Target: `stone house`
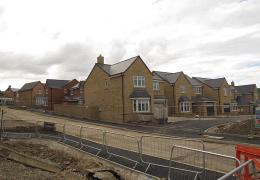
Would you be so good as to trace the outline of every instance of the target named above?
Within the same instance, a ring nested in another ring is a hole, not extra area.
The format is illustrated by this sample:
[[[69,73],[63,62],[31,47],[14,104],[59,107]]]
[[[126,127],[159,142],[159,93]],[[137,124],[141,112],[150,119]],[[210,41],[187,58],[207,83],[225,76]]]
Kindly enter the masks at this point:
[[[97,59],[97,61],[86,80],[84,87],[84,95],[86,107],[96,109],[95,119],[117,123],[124,123],[134,121],[142,121],[151,120],[153,117],[153,86],[152,82],[153,77],[151,72],[139,55],[111,65],[104,63],[104,58],[100,55]]]
[[[84,105],[84,85],[85,81],[81,81],[79,82],[75,85],[72,87],[64,89],[64,104],[77,105]]]
[[[154,77],[158,77],[162,80],[160,80],[160,84],[161,90],[159,91],[160,95],[164,94],[164,95],[168,101],[168,110],[169,116],[192,116],[192,85],[186,75],[182,72],[178,72],[174,73],[157,71],[153,71]]]
[[[217,115],[222,115],[227,114],[225,115],[233,114],[237,114],[238,110],[237,107],[237,103],[233,96],[232,95],[232,89],[230,85],[228,83],[225,78],[220,78],[212,79],[206,78],[194,77],[194,79],[195,79],[201,83],[203,85],[202,92],[204,96],[209,97],[215,100],[216,101],[217,111]]]
[[[206,116],[216,116],[217,114],[216,104],[216,100],[213,98],[204,94],[203,93],[203,84],[194,78],[192,78],[187,75],[186,76],[186,77],[190,82],[192,86],[192,111],[193,115]]]
[[[254,107],[258,105],[260,103],[258,90],[256,84],[248,84],[250,85],[246,85],[234,86],[235,91],[234,95],[238,103],[239,111],[242,114],[253,114],[254,112]]]

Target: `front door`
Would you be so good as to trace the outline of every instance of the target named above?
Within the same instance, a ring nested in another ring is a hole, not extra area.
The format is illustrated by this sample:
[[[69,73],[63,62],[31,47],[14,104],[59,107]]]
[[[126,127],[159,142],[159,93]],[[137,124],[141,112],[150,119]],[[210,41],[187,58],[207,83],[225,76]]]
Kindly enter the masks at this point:
[[[207,116],[214,116],[215,115],[214,108],[214,103],[207,103]]]

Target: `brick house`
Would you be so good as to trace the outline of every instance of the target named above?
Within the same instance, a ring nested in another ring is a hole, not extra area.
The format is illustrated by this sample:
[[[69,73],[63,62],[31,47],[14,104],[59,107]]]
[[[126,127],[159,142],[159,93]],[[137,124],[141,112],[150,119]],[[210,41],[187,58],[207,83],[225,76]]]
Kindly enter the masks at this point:
[[[79,82],[75,85],[74,86],[67,89],[64,89],[64,94],[65,92],[64,99],[64,104],[69,104],[80,105],[84,105],[84,85],[85,81],[81,81]]]
[[[192,116],[192,86],[189,80],[186,75],[182,72],[178,72],[174,73],[157,71],[153,71],[154,76],[158,76],[162,81],[160,84],[160,86],[164,92],[165,97],[168,99],[168,110],[169,116]]]
[[[49,110],[53,110],[54,106],[54,104],[59,104],[63,103],[64,99],[64,88],[67,89],[69,89],[78,83],[78,81],[74,79],[75,80],[63,80],[51,79],[47,79],[45,85],[45,95],[47,103],[46,103],[48,111]]]
[[[250,84],[248,85],[234,86],[235,90],[235,91],[234,95],[238,103],[239,110],[241,114],[253,114],[254,112],[254,107],[258,105],[260,103],[258,90],[256,84]]]
[[[205,78],[195,77],[193,78],[200,82],[203,86],[202,90],[204,96],[209,97],[215,100],[216,100],[217,112],[218,115],[231,114],[236,114],[238,110],[237,107],[237,103],[233,96],[232,95],[232,89],[230,85],[228,83],[225,78],[221,78],[213,79]]]
[[[34,107],[38,106],[39,107],[44,105],[45,104],[44,89],[44,85],[39,81],[34,81],[36,82],[32,82],[24,84],[20,90],[18,91],[19,97],[19,101],[17,104],[21,106]]]
[[[85,103],[86,107],[91,108],[96,108],[96,119],[118,123],[123,123],[132,121],[136,121],[151,120],[152,118],[153,105],[152,101],[153,95],[153,86],[152,81],[153,77],[151,72],[144,62],[140,56],[133,57],[129,59],[111,65],[109,64],[104,64],[104,58],[100,55],[97,60],[84,85],[84,93]]]
[[[16,101],[18,94],[18,90],[20,89],[16,88],[12,88],[10,84],[8,87],[4,92],[4,96],[5,98],[9,98],[12,99],[12,104],[15,104],[16,102]]]

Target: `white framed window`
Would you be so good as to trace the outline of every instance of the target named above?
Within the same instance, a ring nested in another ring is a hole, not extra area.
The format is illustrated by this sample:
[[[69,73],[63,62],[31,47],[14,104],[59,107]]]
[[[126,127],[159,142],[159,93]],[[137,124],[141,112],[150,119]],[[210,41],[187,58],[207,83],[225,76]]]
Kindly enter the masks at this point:
[[[38,90],[38,94],[42,94],[42,90]]]
[[[180,87],[180,93],[185,93],[186,91],[186,86],[184,85],[180,85],[179,89]]]
[[[201,94],[202,89],[200,88],[202,87],[194,87],[193,90],[194,93],[197,94]]]
[[[187,101],[183,101],[185,102],[180,102],[180,111],[183,112],[190,112],[190,103]]]
[[[142,112],[150,112],[150,100],[148,99],[134,99],[133,102],[133,112],[139,112],[137,113]]]
[[[237,103],[231,103],[230,106],[230,110],[233,111],[238,111],[238,108]]]
[[[160,90],[160,86],[159,81],[153,81],[153,90],[158,90],[156,91]]]
[[[224,96],[227,96],[228,94],[228,90],[225,86],[223,90],[224,92]]]
[[[143,76],[134,76],[133,79],[134,87],[145,87],[145,77]]]

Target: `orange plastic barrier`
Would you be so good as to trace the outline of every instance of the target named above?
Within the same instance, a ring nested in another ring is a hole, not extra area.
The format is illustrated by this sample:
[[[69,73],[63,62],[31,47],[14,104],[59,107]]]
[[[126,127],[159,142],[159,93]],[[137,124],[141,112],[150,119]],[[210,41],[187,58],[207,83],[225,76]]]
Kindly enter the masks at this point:
[[[254,161],[255,166],[258,172],[260,169],[260,148],[256,147],[253,147],[241,145],[237,145],[236,148],[236,157],[241,161],[239,162],[243,163],[251,159]],[[248,165],[243,172],[242,177],[239,177],[243,180],[253,180],[253,179],[250,174]],[[238,164],[237,165],[238,167]]]

